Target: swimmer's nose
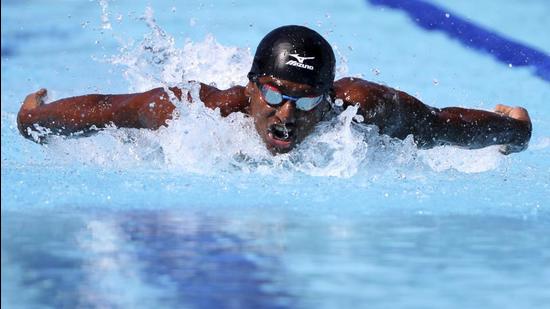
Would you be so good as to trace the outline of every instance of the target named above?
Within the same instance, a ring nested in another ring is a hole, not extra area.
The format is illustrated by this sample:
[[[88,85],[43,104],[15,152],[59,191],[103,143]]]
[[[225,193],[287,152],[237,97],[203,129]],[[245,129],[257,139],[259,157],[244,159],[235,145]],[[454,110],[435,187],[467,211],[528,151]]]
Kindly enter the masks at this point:
[[[276,116],[283,123],[281,124],[290,125],[294,125],[295,121],[295,113],[296,109],[295,104],[292,100],[287,100],[277,109]]]

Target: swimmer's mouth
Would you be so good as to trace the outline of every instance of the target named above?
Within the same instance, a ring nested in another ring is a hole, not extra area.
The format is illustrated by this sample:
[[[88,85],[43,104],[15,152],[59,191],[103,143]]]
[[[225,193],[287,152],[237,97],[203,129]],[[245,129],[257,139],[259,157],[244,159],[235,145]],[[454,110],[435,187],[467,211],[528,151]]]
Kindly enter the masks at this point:
[[[276,124],[271,126],[268,130],[268,142],[280,148],[289,148],[294,140],[294,131],[291,127],[287,127],[286,125]]]

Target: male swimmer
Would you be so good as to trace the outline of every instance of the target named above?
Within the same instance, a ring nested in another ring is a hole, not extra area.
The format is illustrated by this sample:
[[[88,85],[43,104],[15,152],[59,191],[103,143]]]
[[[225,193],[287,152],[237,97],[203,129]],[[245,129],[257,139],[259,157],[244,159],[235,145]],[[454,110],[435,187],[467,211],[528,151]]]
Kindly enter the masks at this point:
[[[428,148],[440,145],[454,145],[472,149],[501,144],[500,151],[504,154],[521,151],[527,148],[531,135],[532,127],[528,112],[524,108],[497,105],[494,112],[454,107],[440,109],[428,106],[407,93],[361,79],[348,77],[335,81],[335,57],[331,46],[320,34],[306,27],[292,25],[278,28],[267,34],[258,45],[246,86],[237,86],[224,90],[200,83],[199,99],[209,108],[219,108],[223,117],[239,111],[253,118],[258,133],[271,153],[275,154],[288,152],[307,137],[319,122],[334,116],[350,105],[359,105],[359,114],[363,116],[365,124],[376,125],[381,133],[401,140],[411,134],[419,148]],[[157,129],[173,117],[174,106],[169,97],[192,101],[193,97],[182,98],[184,91],[176,87],[167,89],[158,88],[142,93],[111,95],[94,94],[62,99],[48,104],[42,104],[47,90],[42,89],[27,96],[20,109],[17,119],[19,129],[22,135],[29,138],[36,125],[50,129],[52,134],[68,135],[78,132],[86,132],[112,124],[118,127]]]

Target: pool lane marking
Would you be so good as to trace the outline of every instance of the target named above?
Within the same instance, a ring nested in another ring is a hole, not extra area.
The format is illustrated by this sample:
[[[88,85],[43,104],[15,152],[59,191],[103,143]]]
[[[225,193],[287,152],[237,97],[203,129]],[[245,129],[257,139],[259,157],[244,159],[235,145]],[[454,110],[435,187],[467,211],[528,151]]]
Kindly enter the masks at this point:
[[[420,0],[366,0],[374,5],[383,6],[404,11],[417,25],[430,31],[440,31],[457,40],[467,47],[491,55],[499,61],[508,66],[523,67],[521,66],[533,67],[535,75],[550,83],[550,56],[543,52],[514,41],[494,32],[483,28],[449,11],[428,2]]]

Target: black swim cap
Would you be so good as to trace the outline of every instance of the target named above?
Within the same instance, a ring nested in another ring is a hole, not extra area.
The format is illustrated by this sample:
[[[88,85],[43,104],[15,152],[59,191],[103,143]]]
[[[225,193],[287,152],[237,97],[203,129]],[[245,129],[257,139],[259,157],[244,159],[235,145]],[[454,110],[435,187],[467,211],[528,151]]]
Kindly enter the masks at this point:
[[[281,27],[274,30],[267,34],[258,45],[250,72],[247,78],[252,79],[256,77],[270,75],[275,77],[293,82],[309,85],[325,91],[332,87],[335,76],[335,57],[331,46],[320,34],[313,30],[302,26],[291,25]]]

